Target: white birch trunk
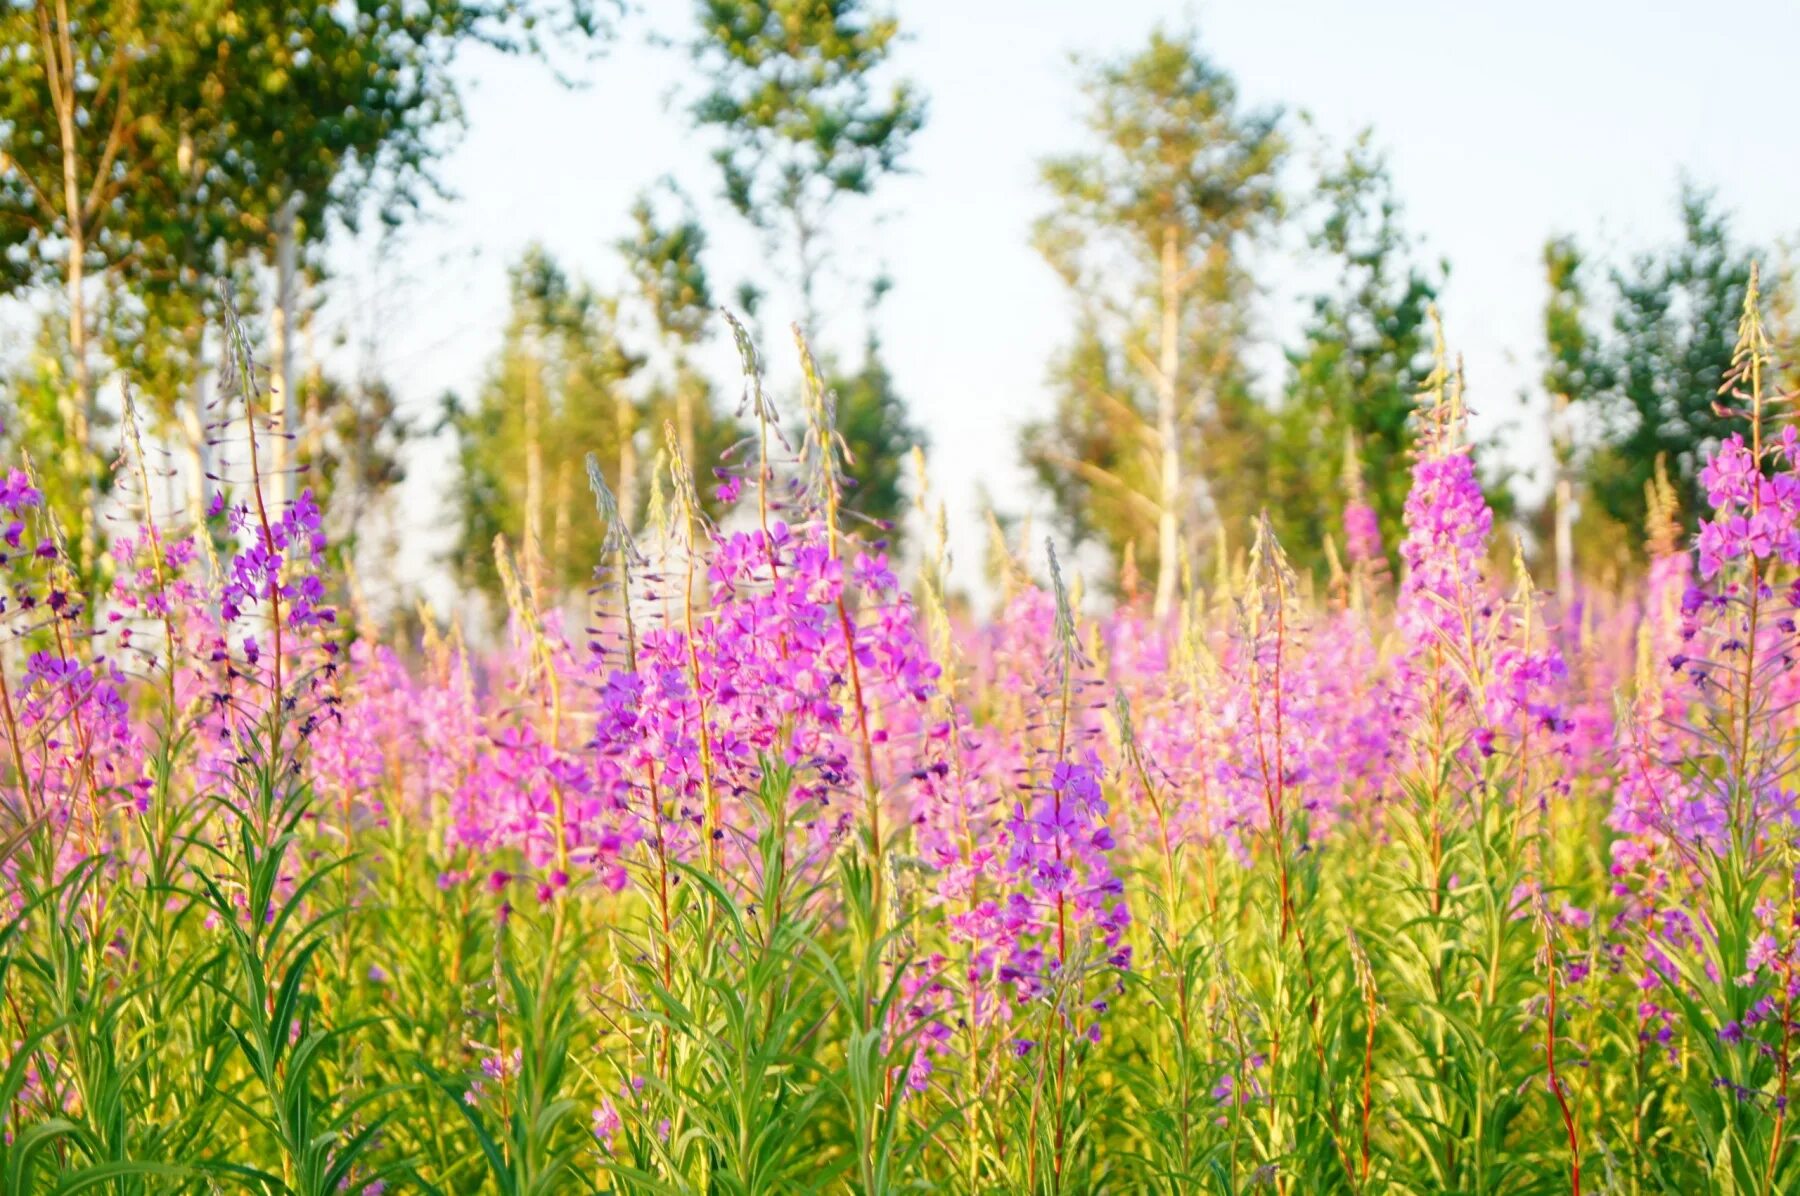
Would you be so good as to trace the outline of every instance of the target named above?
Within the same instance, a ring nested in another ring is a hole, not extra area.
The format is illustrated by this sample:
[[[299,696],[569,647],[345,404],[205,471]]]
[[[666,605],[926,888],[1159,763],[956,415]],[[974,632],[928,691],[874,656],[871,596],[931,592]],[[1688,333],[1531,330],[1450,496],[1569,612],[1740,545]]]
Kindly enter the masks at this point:
[[[204,343],[202,339],[187,402],[178,404],[178,415],[186,460],[186,482],[188,513],[198,534],[204,523],[207,503],[207,474],[209,467],[205,428],[206,377],[205,372]]]
[[[1567,463],[1569,431],[1567,426],[1569,401],[1567,395],[1558,395],[1554,397],[1553,426],[1553,454],[1556,472],[1554,503],[1554,548],[1556,565],[1558,600],[1566,607],[1574,598],[1574,571],[1572,533],[1573,507],[1573,490]]]
[[[269,439],[270,495],[279,506],[290,498],[291,435],[290,414],[292,409],[294,316],[296,303],[297,259],[297,209],[299,196],[288,197],[277,211],[274,223],[276,285],[271,323],[271,370],[269,412],[273,428]]]
[[[1177,230],[1170,226],[1164,230],[1161,267],[1161,321],[1157,386],[1160,468],[1158,540],[1158,570],[1153,612],[1158,619],[1167,615],[1175,603],[1179,570],[1178,522],[1181,487],[1181,465],[1178,432],[1178,394],[1181,264],[1178,258]]]
[[[525,339],[526,349],[524,359],[525,486],[524,570],[527,583],[535,595],[541,592],[542,574],[541,563],[542,547],[543,461],[541,439],[541,385],[535,335],[528,332]]]

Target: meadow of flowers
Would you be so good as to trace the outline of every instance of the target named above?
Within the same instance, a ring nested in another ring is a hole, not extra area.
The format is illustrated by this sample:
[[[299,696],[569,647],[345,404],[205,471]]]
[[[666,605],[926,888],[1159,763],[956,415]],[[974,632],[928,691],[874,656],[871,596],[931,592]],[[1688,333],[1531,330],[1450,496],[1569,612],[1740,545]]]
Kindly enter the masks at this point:
[[[590,595],[538,594],[516,544],[495,546],[510,610],[502,637],[480,646],[425,613],[418,641],[383,636],[339,577],[310,492],[261,473],[259,377],[239,330],[215,437],[226,456],[203,528],[157,516],[155,467],[127,391],[117,487],[134,513],[115,530],[105,592],[85,593],[26,461],[0,484],[4,635],[0,666],[0,1193],[507,1193],[1791,1192],[1800,1189],[1800,1147],[1789,1121],[1800,882],[1793,774],[1800,438],[1778,396],[1752,290],[1724,402],[1743,430],[1712,453],[1692,544],[1663,490],[1646,575],[1620,592],[1544,597],[1483,500],[1455,377],[1440,367],[1422,405],[1404,542],[1390,546],[1351,492],[1329,582],[1298,578],[1266,528],[1249,532],[1170,619],[1090,600],[1051,547],[1005,548],[995,614],[976,623],[950,604],[941,546],[906,572],[839,519],[847,465],[816,387],[784,430],[744,340],[749,443],[697,473],[670,441],[644,526],[629,530],[595,471],[596,515],[610,530]],[[708,520],[699,487],[716,487],[731,514]]]

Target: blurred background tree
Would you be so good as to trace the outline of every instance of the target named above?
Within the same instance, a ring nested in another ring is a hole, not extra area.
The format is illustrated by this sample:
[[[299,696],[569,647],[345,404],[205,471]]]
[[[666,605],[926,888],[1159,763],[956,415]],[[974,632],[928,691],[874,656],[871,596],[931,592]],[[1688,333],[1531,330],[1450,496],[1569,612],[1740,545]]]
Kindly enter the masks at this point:
[[[1339,534],[1348,493],[1343,473],[1347,447],[1353,447],[1364,499],[1377,511],[1385,545],[1399,543],[1415,433],[1413,411],[1433,365],[1433,332],[1429,316],[1448,272],[1441,262],[1433,271],[1410,260],[1411,241],[1400,223],[1401,208],[1384,162],[1366,131],[1319,179],[1314,191],[1322,216],[1308,234],[1312,247],[1334,265],[1332,286],[1314,296],[1300,345],[1288,353],[1289,371],[1285,389],[1272,414],[1268,481],[1261,487],[1278,534],[1297,562],[1319,565],[1321,529]]]
[[[832,221],[845,198],[870,196],[885,177],[901,169],[913,136],[923,127],[927,112],[922,98],[902,79],[878,94],[878,78],[901,34],[896,18],[875,13],[861,0],[699,0],[692,54],[709,88],[691,107],[696,127],[719,137],[714,157],[722,176],[723,195],[735,211],[763,234],[798,295],[799,324],[810,340],[821,334],[817,291],[830,260]]]
[[[1547,293],[1543,316],[1546,362],[1541,384],[1550,401],[1552,490],[1548,502],[1558,595],[1573,594],[1575,566],[1574,526],[1577,500],[1576,420],[1587,412],[1575,405],[1578,398],[1590,406],[1594,395],[1607,388],[1606,368],[1590,328],[1585,261],[1581,249],[1567,236],[1548,240],[1543,253]]]
[[[191,504],[207,468],[195,381],[206,368],[206,326],[216,318],[216,280],[231,277],[246,312],[252,308],[247,266],[260,259],[274,276],[267,325],[270,406],[317,458],[329,445],[323,404],[346,389],[320,378],[303,422],[288,410],[297,391],[293,359],[302,269],[320,269],[319,250],[333,223],[352,227],[372,201],[384,221],[395,224],[438,186],[435,169],[462,117],[456,55],[470,43],[542,57],[559,44],[598,45],[615,10],[612,0],[383,0],[351,6],[148,0],[33,0],[0,8],[0,224],[0,296],[22,294],[54,278],[64,294],[42,348],[53,354],[30,372],[66,375],[58,420],[39,446],[64,526],[79,530],[84,563],[97,568],[95,523],[107,476],[100,383],[121,362],[151,394],[145,405],[188,450]],[[272,437],[270,464],[282,487],[291,457],[288,438]]]
[[[697,355],[721,324],[704,259],[708,241],[690,199],[671,179],[641,194],[631,213],[632,234],[616,243],[662,347],[662,369],[649,368],[650,388],[644,402],[648,450],[653,460],[662,449],[664,423],[675,429],[676,442],[687,469],[696,475],[697,495],[712,516],[722,514],[705,471],[718,469],[727,454],[748,432],[723,404],[717,389],[698,362]]]
[[[824,379],[836,396],[838,430],[849,453],[850,488],[841,501],[843,510],[861,519],[872,538],[891,547],[900,539],[899,517],[908,501],[904,483],[911,451],[916,447],[923,451],[930,444],[924,431],[913,424],[882,354],[877,311],[889,285],[884,275],[872,282],[866,304],[865,339],[859,364],[853,373],[838,369]]]
[[[294,357],[302,267],[323,268],[317,256],[334,222],[353,230],[370,206],[385,225],[396,226],[417,209],[422,197],[441,193],[437,168],[462,121],[461,78],[454,68],[459,54],[471,45],[543,57],[558,47],[592,48],[609,27],[603,18],[615,11],[610,0],[382,0],[349,10],[306,2],[235,5],[222,10],[213,41],[221,66],[218,93],[227,100],[209,130],[222,193],[218,199],[236,210],[238,242],[264,254],[274,279],[267,326],[272,411],[291,431],[316,442],[320,411],[298,409]],[[270,442],[276,474],[287,464],[286,441],[277,437]]]
[[[24,390],[46,387],[55,394],[52,419],[34,422],[32,446],[54,511],[77,549],[77,571],[89,576],[100,566],[96,511],[110,480],[96,441],[104,419],[96,377],[94,292],[132,282],[121,273],[155,268],[144,251],[182,240],[194,230],[163,227],[165,208],[175,208],[193,152],[188,128],[203,118],[192,83],[205,72],[205,49],[183,4],[150,1],[37,2],[0,7],[0,246],[0,295],[41,287],[61,290],[61,307],[49,307]]]
[[[859,0],[699,0],[691,52],[709,87],[690,109],[696,127],[719,137],[714,155],[726,200],[762,237],[797,296],[798,324],[816,355],[827,386],[836,390],[839,425],[857,458],[859,484],[846,498],[846,507],[894,533],[905,510],[900,463],[911,446],[925,443],[879,356],[879,336],[873,322],[886,281],[852,276],[834,256],[834,222],[846,199],[871,196],[884,179],[902,170],[911,141],[926,123],[926,102],[906,80],[880,81],[902,33],[898,21]],[[868,319],[860,364],[849,369],[825,336],[819,287],[835,271],[853,293],[860,285],[878,298],[864,306]]]
[[[39,477],[88,577],[102,574],[120,379],[183,468],[167,499],[197,512],[209,497],[208,390],[224,279],[266,360],[266,396],[290,434],[270,441],[272,467],[303,469],[348,550],[399,481],[418,436],[372,352],[340,377],[317,349],[332,244],[359,229],[404,230],[444,192],[442,170],[462,124],[466,51],[480,47],[558,67],[608,46],[627,7],[615,0],[368,0],[350,7],[206,0],[14,0],[0,9],[0,291],[24,314],[17,367],[0,380],[6,435],[30,447]],[[1157,31],[1134,52],[1082,67],[1083,144],[1040,165],[1049,211],[1034,227],[1033,246],[1070,288],[1069,336],[1049,366],[1050,410],[1022,430],[1022,453],[1064,530],[1153,577],[1156,608],[1169,609],[1183,573],[1265,504],[1298,563],[1321,567],[1319,530],[1337,528],[1352,485],[1374,505],[1390,547],[1399,536],[1416,394],[1431,363],[1429,313],[1449,268],[1420,258],[1386,164],[1368,134],[1304,172],[1290,162],[1282,116],[1241,103],[1235,82],[1191,32]],[[875,0],[689,0],[675,42],[693,81],[681,112],[710,143],[724,220],[741,219],[766,252],[767,274],[724,278],[699,207],[670,179],[644,189],[615,241],[627,278],[606,293],[573,279],[542,249],[513,269],[508,323],[484,384],[444,422],[463,472],[454,560],[465,575],[491,582],[491,537],[504,531],[542,585],[586,583],[583,454],[595,450],[633,520],[642,517],[665,420],[692,466],[703,471],[745,431],[723,408],[729,383],[710,374],[720,294],[734,290],[750,314],[773,279],[813,346],[855,464],[846,506],[891,540],[907,504],[901,461],[923,440],[884,353],[881,258],[860,251],[863,223],[911,160],[927,114],[924,95],[895,69],[907,29]],[[1663,459],[1689,525],[1700,511],[1696,464],[1726,428],[1713,410],[1751,260],[1761,260],[1776,335],[1798,330],[1791,273],[1767,248],[1740,242],[1720,202],[1692,185],[1681,192],[1679,238],[1620,262],[1567,236],[1545,245],[1541,393],[1514,437],[1545,431],[1549,485],[1527,528],[1562,590],[1639,562],[1647,483]],[[1299,335],[1279,345],[1258,318],[1303,237],[1328,278],[1308,295]],[[1259,379],[1249,364],[1279,355],[1286,365]],[[766,351],[786,344],[781,329],[758,329]]]
[[[494,538],[503,534],[511,541],[525,580],[540,595],[584,588],[591,581],[607,529],[592,517],[584,457],[594,453],[624,512],[639,513],[644,494],[637,440],[647,412],[633,385],[644,359],[626,350],[618,338],[618,302],[571,278],[542,247],[533,246],[510,271],[510,311],[501,347],[473,404],[448,399],[445,418],[456,439],[459,466],[457,566],[463,578],[493,596],[500,592],[494,557]]]
[[[1698,476],[1705,451],[1731,433],[1736,421],[1714,410],[1719,388],[1729,367],[1754,250],[1734,243],[1727,219],[1710,195],[1688,186],[1681,196],[1682,238],[1671,250],[1644,254],[1615,275],[1610,335],[1601,342],[1604,388],[1598,392],[1602,441],[1588,466],[1588,486],[1601,510],[1632,530],[1634,542],[1642,543],[1646,510],[1645,488],[1654,475],[1656,459],[1664,457],[1686,521],[1704,510]]]
[[[1091,66],[1083,86],[1090,147],[1042,163],[1042,180],[1055,205],[1036,227],[1035,245],[1070,289],[1077,308],[1075,340],[1052,368],[1055,411],[1025,430],[1024,452],[1071,535],[1100,540],[1119,559],[1130,547],[1141,567],[1155,571],[1155,611],[1171,609],[1181,565],[1221,517],[1232,520],[1235,492],[1207,485],[1228,469],[1258,470],[1260,432],[1245,356],[1252,286],[1244,255],[1272,229],[1284,209],[1276,175],[1285,150],[1277,111],[1240,111],[1234,81],[1204,54],[1195,35],[1156,31],[1139,53]]]
[[[660,421],[667,419],[676,430],[677,442],[690,470],[718,460],[720,453],[738,439],[742,429],[718,411],[714,388],[694,358],[718,322],[708,273],[702,258],[708,241],[690,200],[671,180],[641,195],[631,212],[633,234],[617,244],[669,358],[667,377],[659,383],[650,405]],[[658,198],[676,208],[673,217],[659,215]]]
[[[1706,510],[1697,475],[1706,452],[1734,429],[1734,421],[1716,411],[1719,387],[1729,366],[1752,261],[1774,255],[1737,242],[1714,196],[1687,183],[1679,196],[1680,235],[1671,246],[1640,252],[1596,285],[1593,263],[1572,238],[1557,238],[1546,248],[1545,391],[1568,410],[1565,432],[1557,433],[1552,451],[1567,495],[1569,562],[1558,571],[1618,570],[1640,557],[1647,535],[1647,488],[1663,460],[1686,526]],[[1555,488],[1539,525],[1557,526]]]

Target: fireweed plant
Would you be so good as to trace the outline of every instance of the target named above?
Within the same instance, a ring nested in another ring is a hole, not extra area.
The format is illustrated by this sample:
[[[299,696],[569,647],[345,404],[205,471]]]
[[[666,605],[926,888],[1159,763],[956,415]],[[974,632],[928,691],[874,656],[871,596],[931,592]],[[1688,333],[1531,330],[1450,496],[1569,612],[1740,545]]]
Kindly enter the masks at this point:
[[[82,585],[25,452],[0,481],[0,1193],[224,1193],[1091,1193],[1790,1192],[1800,1187],[1793,1090],[1800,844],[1795,843],[1796,617],[1800,587],[1800,443],[1752,287],[1721,403],[1742,430],[1709,452],[1693,543],[1660,481],[1644,577],[1618,590],[1539,595],[1515,545],[1500,542],[1467,439],[1461,374],[1444,351],[1421,399],[1403,540],[1384,545],[1352,443],[1323,585],[1296,573],[1266,521],[1218,537],[1211,577],[1160,622],[1138,605],[1128,563],[1112,604],[1091,600],[1054,549],[995,540],[993,614],[979,619],[954,594],[943,512],[917,471],[921,552],[905,572],[843,500],[857,475],[804,342],[801,393],[784,419],[740,324],[745,441],[716,462],[690,462],[667,434],[638,521],[589,470],[604,546],[586,594],[541,592],[529,540],[494,545],[504,604],[492,634],[417,612],[417,639],[395,639],[365,610],[303,476],[271,476],[265,376],[230,310],[202,524],[166,513],[171,468],[124,391],[105,584]]]

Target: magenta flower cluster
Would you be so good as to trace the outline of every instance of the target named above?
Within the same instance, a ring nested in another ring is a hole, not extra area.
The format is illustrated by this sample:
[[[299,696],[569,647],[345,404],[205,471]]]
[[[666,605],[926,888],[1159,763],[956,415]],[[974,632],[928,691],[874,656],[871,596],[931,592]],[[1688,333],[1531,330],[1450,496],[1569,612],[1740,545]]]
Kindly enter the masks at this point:
[[[1699,475],[1714,516],[1701,522],[1697,546],[1701,578],[1713,579],[1727,562],[1738,559],[1777,560],[1789,566],[1800,564],[1800,459],[1800,433],[1791,423],[1783,428],[1779,438],[1763,449],[1772,469],[1765,473],[1741,434],[1733,434],[1709,459]]]

